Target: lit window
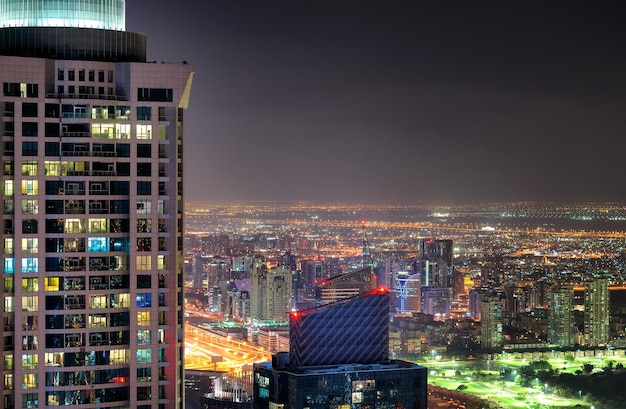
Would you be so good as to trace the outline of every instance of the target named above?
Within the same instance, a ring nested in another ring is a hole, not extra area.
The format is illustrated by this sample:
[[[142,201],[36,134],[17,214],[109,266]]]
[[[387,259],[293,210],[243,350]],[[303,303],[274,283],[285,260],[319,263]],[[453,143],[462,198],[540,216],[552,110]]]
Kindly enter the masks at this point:
[[[22,194],[25,195],[37,195],[38,193],[38,181],[34,180],[23,180],[22,183]]]
[[[137,361],[138,364],[151,363],[152,361],[151,356],[151,352],[153,352],[149,349],[138,349],[136,353]]]
[[[45,277],[44,280],[44,285],[45,291],[59,291],[59,277]]]
[[[23,161],[22,164],[22,175],[25,176],[37,176],[38,174],[38,163],[35,161]]]
[[[137,200],[136,204],[137,214],[151,214],[151,200]]]
[[[5,296],[4,299],[4,312],[14,312],[14,297],[12,296]]]
[[[22,281],[22,291],[25,292],[35,292],[39,291],[38,282],[38,278],[23,278]]]
[[[106,252],[110,251],[109,248],[109,239],[105,237],[97,237],[95,238],[92,237],[88,238],[88,252]]]
[[[22,238],[22,252],[25,253],[38,253],[38,238]]]
[[[150,326],[151,324],[151,315],[150,311],[141,311],[136,313],[137,319],[137,326]]]
[[[14,258],[5,258],[4,263],[4,272],[8,274],[13,274],[14,272],[14,267],[15,261],[14,263]]]
[[[89,233],[107,233],[108,231],[107,219],[97,218],[99,219],[89,219]]]
[[[44,171],[46,176],[60,176],[61,172],[61,168],[60,161],[45,161],[44,164]]]
[[[4,254],[13,254],[14,252],[13,243],[13,239],[11,238],[5,238],[4,241]]]
[[[37,312],[38,310],[38,303],[39,297],[37,296],[23,296],[22,299],[22,309],[23,311],[32,312]]]
[[[151,261],[152,257],[148,255],[149,256],[145,256],[143,255],[141,256],[136,256],[136,269],[144,271],[152,269],[152,265]]]
[[[5,180],[4,183],[4,195],[7,196],[13,196],[14,194],[14,181],[12,180]]]
[[[65,219],[64,222],[64,232],[67,233],[84,233],[85,231],[85,220],[83,219]]]
[[[137,139],[151,139],[151,133],[152,125],[142,125],[138,124],[137,126],[136,124],[136,135]]]
[[[38,271],[38,258],[22,258],[22,273],[37,273]]]
[[[26,200],[22,200],[22,214],[38,214],[38,200],[36,199],[24,199]]]
[[[157,269],[160,270],[166,270],[166,262],[165,255],[158,255],[157,262]]]

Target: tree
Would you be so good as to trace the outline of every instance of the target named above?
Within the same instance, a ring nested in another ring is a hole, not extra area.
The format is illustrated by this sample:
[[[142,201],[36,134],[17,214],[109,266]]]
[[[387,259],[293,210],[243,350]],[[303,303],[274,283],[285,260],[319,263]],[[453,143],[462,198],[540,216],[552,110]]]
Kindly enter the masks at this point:
[[[583,370],[584,373],[589,374],[593,371],[595,365],[587,363],[582,366]]]

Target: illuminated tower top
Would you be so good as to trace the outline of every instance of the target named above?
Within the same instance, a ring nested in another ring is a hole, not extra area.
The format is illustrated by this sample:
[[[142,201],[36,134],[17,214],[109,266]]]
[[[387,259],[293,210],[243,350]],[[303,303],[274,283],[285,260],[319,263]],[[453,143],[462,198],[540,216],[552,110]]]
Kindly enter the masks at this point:
[[[62,27],[89,28],[125,31],[125,0],[37,0],[33,1],[15,0],[0,0],[0,27]]]
[[[56,59],[61,60],[81,60],[115,62],[146,62],[146,40],[144,34],[125,31],[125,0],[0,0],[0,55]]]

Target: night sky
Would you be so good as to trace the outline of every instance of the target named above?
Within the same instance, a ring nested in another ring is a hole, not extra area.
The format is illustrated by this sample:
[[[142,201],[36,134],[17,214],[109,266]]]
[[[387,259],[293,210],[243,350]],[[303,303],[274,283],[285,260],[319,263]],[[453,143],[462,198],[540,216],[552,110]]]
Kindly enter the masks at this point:
[[[626,202],[626,51],[625,6],[620,2],[576,2],[382,1],[159,0],[127,0],[126,30],[146,33],[148,41],[148,61],[190,62],[197,68],[186,123],[186,199],[219,201],[290,200],[448,204],[501,201]]]

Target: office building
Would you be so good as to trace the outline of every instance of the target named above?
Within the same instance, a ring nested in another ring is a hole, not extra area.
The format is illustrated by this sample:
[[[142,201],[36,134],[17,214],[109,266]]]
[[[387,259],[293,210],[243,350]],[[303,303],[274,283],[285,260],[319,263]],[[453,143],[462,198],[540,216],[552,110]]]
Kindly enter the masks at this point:
[[[447,317],[450,313],[450,308],[452,296],[452,288],[436,287],[433,286],[429,287],[421,287],[421,312],[440,317]]]
[[[427,368],[403,361],[389,360],[389,294],[384,288],[375,290],[344,300],[303,311],[293,312],[290,316],[290,352],[275,354],[271,363],[254,363],[254,408],[309,408],[314,409],[348,407],[399,407],[427,409]]]
[[[0,100],[3,172],[3,318],[3,408],[58,406],[113,408],[182,408],[184,404],[183,331],[183,168],[184,112],[189,99],[194,67],[188,64],[147,64],[145,35],[125,31],[125,0],[104,0],[20,2],[0,0]]]
[[[608,280],[604,279],[597,279],[590,282],[585,286],[584,301],[584,344],[587,346],[605,346],[609,341],[610,300],[609,285]]]
[[[287,321],[289,312],[291,312],[293,304],[292,280],[292,271],[281,268],[267,269],[265,264],[261,264],[257,263],[251,272],[250,283],[250,315],[253,320],[260,321]]]
[[[420,265],[420,269],[423,278],[422,282],[422,286],[428,286],[454,288],[452,257],[453,257],[453,240],[436,240],[429,238],[420,241],[419,247]]]
[[[480,342],[482,347],[488,349],[501,347],[503,344],[503,313],[504,303],[502,299],[499,295],[485,295],[480,302],[481,308],[480,315],[481,325]]]
[[[549,344],[560,347],[569,347],[573,346],[575,342],[574,323],[574,289],[570,286],[560,286],[548,292],[547,327],[547,340]]]
[[[377,279],[371,266],[367,266],[362,268],[340,275],[322,281],[320,286],[321,292],[321,303],[331,303],[343,299],[352,297],[375,289],[377,285]]]

